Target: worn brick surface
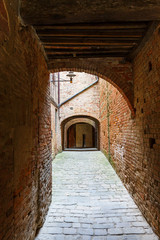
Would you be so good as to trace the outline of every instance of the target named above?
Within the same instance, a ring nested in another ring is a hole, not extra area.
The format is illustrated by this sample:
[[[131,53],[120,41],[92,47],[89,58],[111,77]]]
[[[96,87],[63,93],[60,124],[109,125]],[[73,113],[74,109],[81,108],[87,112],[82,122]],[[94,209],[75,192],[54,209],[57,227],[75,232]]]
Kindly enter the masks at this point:
[[[159,26],[153,35],[141,51],[137,56],[134,61],[134,80],[135,84],[134,89],[134,94],[135,96],[134,103],[136,111],[136,124],[139,130],[140,147],[137,146],[136,157],[139,162],[136,167],[135,174],[138,178],[135,185],[137,189],[137,193],[135,195],[136,202],[140,205],[140,208],[153,227],[160,233],[160,165],[160,97],[160,74],[159,70],[160,62],[160,55]],[[149,143],[153,140],[153,145]],[[152,65],[150,70],[150,64]]]
[[[138,205],[144,215],[157,233],[160,234],[160,191],[159,193],[160,185],[160,161],[159,163],[160,155],[160,123],[159,119],[160,113],[160,85],[159,70],[160,60],[159,51],[160,47],[159,42],[158,28],[154,34],[142,49],[134,60],[134,103],[136,114],[135,118],[133,118],[124,98],[112,85],[108,85],[110,108],[110,133],[111,153],[111,157],[117,172]],[[108,133],[106,93],[106,83],[101,81],[100,93],[101,121],[101,149],[108,152]]]
[[[0,35],[1,36],[3,29],[5,34],[5,39],[0,37],[0,129],[0,215],[0,239],[7,240],[22,240],[33,239],[38,225],[42,223],[50,202],[51,190],[51,171],[50,150],[51,146],[50,141],[50,110],[48,80],[49,79],[47,67],[42,51],[34,32],[31,27],[25,27],[20,23],[16,14],[18,14],[18,1],[4,1],[6,4],[5,9],[6,13],[2,13],[3,9],[0,7],[0,28],[2,16],[10,28],[0,29]],[[2,7],[3,0],[0,4]]]

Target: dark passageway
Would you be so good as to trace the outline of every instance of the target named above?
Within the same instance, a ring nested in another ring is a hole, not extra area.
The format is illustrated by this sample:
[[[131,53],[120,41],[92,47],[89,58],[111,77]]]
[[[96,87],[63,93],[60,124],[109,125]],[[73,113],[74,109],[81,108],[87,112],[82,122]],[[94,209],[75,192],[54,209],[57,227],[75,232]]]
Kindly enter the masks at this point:
[[[73,1],[61,0],[48,1],[40,0],[0,0],[0,7],[0,194],[0,240],[35,240],[36,232],[43,226],[52,198],[52,162],[57,154],[67,147],[67,132],[70,126],[76,124],[77,128],[83,127],[78,123],[90,124],[90,145],[85,130],[81,135],[78,142],[74,140],[73,144],[70,136],[69,144],[83,147],[94,145],[107,156],[114,169],[154,232],[160,237],[160,103],[160,0],[144,0],[140,1],[90,0]],[[102,176],[108,181],[98,166],[98,177],[94,171],[94,168],[90,169],[97,181],[94,188],[92,183],[89,190],[92,198],[98,185],[99,198],[103,198],[102,190],[110,189],[111,183],[97,185]],[[148,224],[147,227],[141,226],[135,226],[140,231],[138,236],[145,240],[144,234],[150,234]],[[83,181],[77,185],[82,191],[81,201],[87,195]],[[66,184],[66,196],[64,190],[62,200],[67,201],[67,193],[71,191]],[[111,234],[112,230],[100,231],[93,229],[94,235],[103,232]],[[88,167],[80,157],[79,164],[83,163],[89,179]],[[77,171],[74,169],[75,179],[79,177]],[[59,168],[56,159],[53,168]],[[96,151],[91,154],[94,160],[94,154],[101,154]],[[65,159],[62,159],[61,166],[65,165]],[[64,177],[68,176],[62,168]],[[121,231],[115,223],[117,231]],[[67,169],[73,168],[72,163]],[[58,197],[61,189],[57,190]],[[99,208],[97,214],[102,213]],[[85,151],[81,154],[85,157]],[[86,164],[92,163],[92,159]],[[115,239],[110,235],[110,239]]]

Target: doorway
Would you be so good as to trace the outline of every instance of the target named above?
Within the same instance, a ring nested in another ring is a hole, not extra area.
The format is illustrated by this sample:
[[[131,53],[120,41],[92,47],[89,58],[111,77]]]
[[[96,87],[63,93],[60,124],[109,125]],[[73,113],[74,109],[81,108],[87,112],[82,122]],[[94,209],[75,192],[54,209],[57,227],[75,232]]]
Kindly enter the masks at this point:
[[[70,126],[67,131],[67,148],[93,148],[97,147],[95,143],[96,143],[96,133],[95,129],[91,124],[85,123],[81,122],[83,123],[77,123]]]

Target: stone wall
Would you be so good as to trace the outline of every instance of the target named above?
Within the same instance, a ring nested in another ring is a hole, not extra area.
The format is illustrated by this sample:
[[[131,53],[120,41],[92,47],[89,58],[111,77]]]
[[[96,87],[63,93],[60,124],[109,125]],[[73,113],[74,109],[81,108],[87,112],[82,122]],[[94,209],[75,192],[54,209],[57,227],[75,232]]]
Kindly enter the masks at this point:
[[[135,58],[133,63],[134,71],[134,103],[136,114],[134,120],[131,116],[131,113],[125,100],[121,94],[111,85],[100,79],[100,83],[101,131],[101,149],[108,154],[108,133],[107,110],[107,87],[109,94],[109,104],[110,114],[109,118],[110,122],[109,126],[110,132],[111,161],[118,174],[138,205],[143,214],[150,224],[156,233],[160,235],[160,183],[160,120],[160,75],[159,71],[160,67],[160,42],[159,31],[158,29]]]
[[[0,130],[0,193],[0,239],[7,240],[22,240],[34,239],[37,228],[44,220],[51,198],[51,145],[50,114],[49,83],[49,75],[41,47],[38,43],[38,41],[32,28],[23,26],[20,21],[18,15],[18,1],[11,1],[8,0],[0,2],[0,87]]]

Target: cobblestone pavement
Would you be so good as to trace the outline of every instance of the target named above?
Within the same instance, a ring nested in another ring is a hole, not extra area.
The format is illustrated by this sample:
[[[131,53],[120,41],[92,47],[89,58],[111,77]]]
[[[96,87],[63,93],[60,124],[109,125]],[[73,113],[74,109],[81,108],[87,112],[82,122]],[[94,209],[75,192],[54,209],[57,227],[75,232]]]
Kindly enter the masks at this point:
[[[58,154],[56,158],[53,162],[53,199],[44,225],[35,240],[117,240],[157,240],[158,238],[153,232],[134,203],[127,191],[114,171],[102,153],[98,151],[92,152],[65,152]]]

